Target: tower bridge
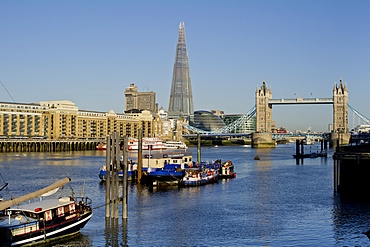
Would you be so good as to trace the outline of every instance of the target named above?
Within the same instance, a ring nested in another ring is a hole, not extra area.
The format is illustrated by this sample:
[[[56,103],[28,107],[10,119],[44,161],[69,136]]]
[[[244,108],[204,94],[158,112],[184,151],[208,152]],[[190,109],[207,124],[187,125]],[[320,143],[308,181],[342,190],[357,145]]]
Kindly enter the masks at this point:
[[[272,140],[276,138],[271,131],[271,126],[272,106],[275,105],[310,104],[333,104],[333,129],[330,135],[330,144],[335,147],[338,141],[343,144],[348,144],[350,139],[350,134],[348,128],[348,107],[358,116],[363,119],[370,121],[369,119],[359,113],[348,105],[348,92],[347,85],[342,83],[342,80],[340,79],[339,85],[334,85],[332,98],[304,98],[272,99],[272,90],[267,88],[265,81],[264,80],[260,90],[258,86],[255,95],[255,106],[249,110],[246,114],[234,122],[220,129],[212,131],[206,131],[187,125],[182,125],[191,132],[200,133],[204,135],[232,135],[230,132],[236,128],[240,127],[244,122],[249,120],[254,115],[256,115],[256,133],[252,133],[252,147],[274,147],[276,143]]]
[[[257,85],[255,97],[256,103],[256,133],[252,133],[252,147],[271,147],[275,144],[272,140],[271,125],[272,105],[303,104],[333,104],[333,131],[331,134],[331,145],[335,146],[337,142],[338,138],[341,138],[340,143],[347,144],[349,143],[350,135],[348,131],[348,92],[347,85],[342,83],[342,80],[340,79],[339,85],[334,85],[332,98],[308,98],[286,99],[272,99],[272,93],[271,86],[268,90],[264,80],[260,90]]]

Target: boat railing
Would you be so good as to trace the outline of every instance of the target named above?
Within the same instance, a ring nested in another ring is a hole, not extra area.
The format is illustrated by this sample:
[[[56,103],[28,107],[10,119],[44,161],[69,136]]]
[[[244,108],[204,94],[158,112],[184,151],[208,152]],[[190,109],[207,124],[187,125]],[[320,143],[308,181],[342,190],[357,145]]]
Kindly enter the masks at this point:
[[[88,197],[83,197],[76,196],[75,195],[74,200],[80,204],[89,206],[90,208],[92,204],[92,200]]]

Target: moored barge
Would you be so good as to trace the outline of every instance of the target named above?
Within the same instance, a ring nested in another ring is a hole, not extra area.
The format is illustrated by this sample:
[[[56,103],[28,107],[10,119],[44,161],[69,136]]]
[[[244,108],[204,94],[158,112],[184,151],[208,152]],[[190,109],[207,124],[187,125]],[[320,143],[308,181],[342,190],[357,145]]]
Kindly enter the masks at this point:
[[[58,199],[48,199],[14,207],[7,207],[9,204],[14,205],[20,203],[18,199],[0,202],[0,209],[3,210],[0,216],[0,246],[18,246],[40,244],[48,242],[76,234],[81,230],[93,215],[91,207],[91,200],[86,197],[62,197]],[[27,195],[19,198],[25,198]],[[26,200],[31,199],[28,196]]]

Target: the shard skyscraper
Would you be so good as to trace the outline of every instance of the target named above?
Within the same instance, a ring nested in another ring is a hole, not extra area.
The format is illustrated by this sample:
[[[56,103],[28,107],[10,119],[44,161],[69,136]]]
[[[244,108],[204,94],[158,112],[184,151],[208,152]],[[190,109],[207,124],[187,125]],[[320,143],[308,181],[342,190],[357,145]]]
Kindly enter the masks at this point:
[[[186,117],[194,113],[192,90],[189,68],[188,55],[186,45],[185,30],[184,21],[179,26],[179,31],[177,44],[176,49],[176,56],[174,64],[171,92],[169,104],[168,115],[173,118],[177,119],[179,117]]]

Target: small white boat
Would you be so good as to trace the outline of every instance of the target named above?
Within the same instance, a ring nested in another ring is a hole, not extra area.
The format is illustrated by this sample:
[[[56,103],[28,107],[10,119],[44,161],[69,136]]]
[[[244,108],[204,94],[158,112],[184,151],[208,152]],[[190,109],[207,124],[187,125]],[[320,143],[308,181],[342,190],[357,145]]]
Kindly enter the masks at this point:
[[[219,177],[222,178],[235,178],[236,176],[236,174],[234,170],[234,166],[231,161],[228,161],[224,163],[220,169],[220,172]]]
[[[142,143],[142,149],[145,150],[159,150],[166,149],[165,146],[165,145],[161,139],[157,138],[143,138]],[[132,138],[131,137],[128,141],[128,149],[131,150],[138,150],[138,139]]]
[[[187,146],[184,142],[180,141],[167,141],[163,144],[165,144],[165,148],[168,149],[185,149],[189,148]]]
[[[168,141],[164,143],[161,139],[157,138],[143,138],[142,145],[142,149],[145,150],[156,150],[177,149],[186,149],[188,148],[184,142],[180,141]],[[132,138],[130,138],[128,142],[128,149],[131,150],[138,150],[138,139]]]
[[[314,145],[315,141],[315,138],[312,136],[311,135],[307,135],[304,141],[304,144],[307,145]]]

